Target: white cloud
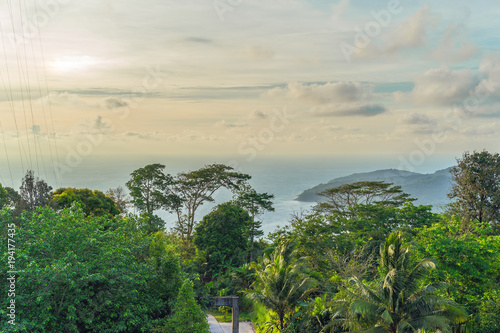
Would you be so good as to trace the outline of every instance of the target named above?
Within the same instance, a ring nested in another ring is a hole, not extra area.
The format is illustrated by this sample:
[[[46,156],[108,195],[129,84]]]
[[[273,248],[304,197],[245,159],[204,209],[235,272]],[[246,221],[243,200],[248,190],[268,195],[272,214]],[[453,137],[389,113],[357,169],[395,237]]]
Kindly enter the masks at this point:
[[[301,100],[320,104],[336,102],[356,102],[368,98],[372,94],[370,86],[363,85],[357,82],[330,82],[323,84],[308,84],[293,82],[288,84],[286,88],[274,88],[267,92],[267,95],[271,97],[278,98]]]
[[[349,104],[345,105],[327,105],[315,107],[310,110],[309,113],[314,116],[340,116],[338,117],[352,116],[371,117],[387,112],[387,109],[383,105],[379,104]]]
[[[476,45],[465,37],[465,27],[462,23],[458,25],[454,24],[450,24],[441,39],[438,47],[433,50],[432,54],[433,58],[446,63],[452,63],[461,62],[469,59],[477,53],[478,49]]]
[[[441,67],[428,70],[422,75],[415,79],[415,85],[411,95],[414,102],[419,105],[438,105],[442,106],[449,105],[460,102],[469,96],[471,91],[477,85],[478,81],[473,72],[469,69],[453,70],[447,67]]]
[[[427,33],[426,28],[435,24],[435,19],[430,10],[428,5],[426,4],[419,10],[405,21],[401,22],[392,32],[389,36],[389,41],[385,49],[386,52],[391,53],[395,53],[400,51],[403,49],[420,47],[425,45]]]
[[[217,122],[216,122],[215,126],[222,127],[233,128],[237,128],[246,127],[249,125],[246,123],[241,121],[231,122],[225,120],[221,120]]]

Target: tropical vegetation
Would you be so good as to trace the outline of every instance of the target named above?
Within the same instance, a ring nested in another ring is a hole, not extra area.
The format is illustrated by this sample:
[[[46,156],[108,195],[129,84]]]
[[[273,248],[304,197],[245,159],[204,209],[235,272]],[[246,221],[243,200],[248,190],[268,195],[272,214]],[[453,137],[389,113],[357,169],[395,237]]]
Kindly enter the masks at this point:
[[[314,333],[367,332],[500,332],[500,230],[499,226],[500,192],[500,157],[486,151],[465,152],[451,171],[453,182],[449,195],[452,202],[439,213],[432,206],[415,205],[415,199],[393,184],[375,180],[337,186],[318,193],[323,199],[312,210],[295,214],[286,225],[267,235],[262,232],[262,213],[274,210],[272,194],[259,192],[250,185],[250,176],[222,164],[212,164],[193,171],[168,174],[164,164],[154,163],[132,171],[126,185],[105,191],[64,187],[54,189],[31,170],[27,171],[18,190],[0,184],[0,231],[2,239],[15,241],[15,247],[6,245],[1,253],[2,280],[15,278],[15,296],[7,282],[1,285],[2,298],[0,302],[1,332],[207,332],[206,313],[212,306],[212,298],[218,296],[237,296],[244,316],[252,319],[258,332]],[[232,200],[220,202],[219,191],[232,191]],[[212,211],[201,217],[199,207],[213,203]],[[11,324],[10,309],[15,302],[15,325]],[[159,211],[169,212],[170,220],[161,219]]]

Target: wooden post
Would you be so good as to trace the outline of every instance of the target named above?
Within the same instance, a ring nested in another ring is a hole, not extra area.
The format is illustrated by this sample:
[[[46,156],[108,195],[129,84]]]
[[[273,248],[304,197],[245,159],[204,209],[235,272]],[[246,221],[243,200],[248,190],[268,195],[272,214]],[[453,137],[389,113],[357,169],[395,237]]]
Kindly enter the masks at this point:
[[[215,307],[222,306],[227,306],[232,307],[232,333],[239,333],[239,305],[238,303],[239,297],[233,296],[228,296],[226,297],[214,297],[214,305]]]
[[[239,333],[239,306],[238,301],[239,301],[238,297],[232,297],[232,333]]]

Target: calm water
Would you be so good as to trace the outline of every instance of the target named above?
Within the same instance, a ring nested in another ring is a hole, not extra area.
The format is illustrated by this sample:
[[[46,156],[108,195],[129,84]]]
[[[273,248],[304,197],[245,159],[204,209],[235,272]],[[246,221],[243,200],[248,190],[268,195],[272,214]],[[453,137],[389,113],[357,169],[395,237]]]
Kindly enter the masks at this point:
[[[282,226],[289,222],[292,213],[310,209],[311,203],[302,203],[294,200],[302,191],[318,184],[327,182],[334,178],[358,172],[366,172],[380,169],[397,168],[399,163],[396,157],[325,157],[281,158],[259,158],[252,162],[239,162],[242,172],[252,175],[251,185],[259,192],[266,192],[275,195],[274,206],[276,211],[262,214],[263,228],[266,233],[273,231],[278,225]],[[55,188],[60,187],[71,187],[97,189],[102,191],[124,185],[129,178],[132,171],[151,163],[161,163],[166,165],[166,172],[173,174],[183,171],[195,170],[207,164],[218,163],[227,164],[235,158],[191,157],[148,156],[135,156],[134,158],[126,157],[115,158],[107,157],[89,157],[70,172],[66,173],[62,179],[56,179],[49,168],[40,168],[39,175]],[[0,182],[6,186],[19,187],[23,173],[21,166],[11,165],[13,172],[12,179],[5,163],[0,163]],[[430,161],[417,172],[430,172],[450,166],[454,162],[453,158],[443,158]],[[216,204],[224,202],[231,199],[231,194],[227,191],[220,191],[215,195]],[[214,204],[206,203],[197,213],[198,221],[213,208]],[[174,218],[163,212],[157,212],[165,220],[168,228],[173,226]]]

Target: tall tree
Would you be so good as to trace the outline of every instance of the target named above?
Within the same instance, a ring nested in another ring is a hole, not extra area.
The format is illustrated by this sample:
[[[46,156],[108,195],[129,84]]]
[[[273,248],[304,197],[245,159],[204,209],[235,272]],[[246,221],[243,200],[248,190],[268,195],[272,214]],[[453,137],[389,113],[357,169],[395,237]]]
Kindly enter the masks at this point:
[[[260,302],[270,310],[275,312],[277,316],[277,328],[282,331],[287,325],[285,318],[293,313],[299,302],[305,299],[314,289],[314,280],[305,274],[306,267],[305,262],[305,258],[297,258],[294,246],[289,242],[283,242],[271,253],[265,254],[260,262],[251,264],[256,274],[256,280],[251,289],[247,291],[248,296],[254,300]]]
[[[452,204],[452,212],[460,216],[464,222],[475,220],[492,224],[497,233],[500,232],[500,156],[498,153],[492,154],[484,150],[480,152],[474,151],[473,153],[465,152],[461,158],[457,160],[457,166],[451,169],[453,184],[449,197],[456,200]]]
[[[266,193],[257,193],[254,189],[247,185],[242,187],[234,201],[249,213],[252,219],[252,223],[249,230],[250,244],[250,252],[249,261],[253,262],[253,256],[254,240],[259,237],[263,236],[264,234],[261,228],[263,223],[255,218],[267,211],[275,211],[271,200],[274,199],[274,195]]]
[[[7,190],[0,184],[0,210],[4,208],[6,206],[8,206],[9,202],[9,198]]]
[[[131,173],[131,179],[126,184],[132,198],[132,202],[139,211],[152,214],[157,210],[169,205],[167,201],[167,197],[164,194],[173,182],[172,176],[164,173],[165,165],[160,164],[151,164],[136,170]]]
[[[358,205],[368,205],[375,204],[385,206],[398,207],[408,201],[415,201],[410,196],[402,191],[400,186],[395,186],[391,183],[387,183],[382,181],[363,181],[350,184],[343,185],[323,191],[317,194],[326,198],[324,202],[320,202],[314,207],[316,211],[332,214],[339,214],[347,217],[351,217],[351,210]]]
[[[21,200],[26,209],[33,210],[37,208],[45,205],[50,201],[51,195],[52,187],[48,185],[45,181],[34,177],[34,171],[28,170],[26,174],[22,180],[22,184],[20,188],[20,192]]]
[[[126,214],[127,212],[127,207],[129,203],[130,205],[129,197],[125,191],[123,187],[119,186],[119,187],[113,189],[109,189],[109,190],[105,192],[105,195],[112,199],[116,204],[121,213]]]
[[[249,175],[237,172],[231,167],[221,164],[213,164],[204,167],[198,170],[185,173],[179,173],[175,178],[172,189],[167,189],[165,193],[166,197],[170,197],[171,206],[177,215],[177,224],[176,228],[183,238],[190,241],[196,225],[195,214],[198,208],[206,202],[213,202],[215,192],[222,188],[234,191],[240,188],[245,182],[251,178]]]
[[[446,332],[450,332],[450,325],[464,322],[469,318],[464,310],[457,304],[439,296],[436,292],[443,284],[433,283],[422,287],[422,280],[436,267],[433,261],[428,258],[417,262],[413,259],[410,247],[403,242],[402,233],[394,232],[387,238],[380,251],[380,264],[379,268],[380,278],[374,289],[354,276],[351,280],[353,284],[348,293],[350,296],[346,306],[344,302],[342,309],[346,311],[344,319],[345,326],[351,330],[373,332],[383,332],[396,333],[437,330]]]
[[[203,251],[207,261],[206,270],[206,274],[210,278],[221,272],[229,266],[233,266],[237,267],[244,263],[247,257],[248,245],[248,236],[251,223],[251,219],[249,215],[244,209],[230,202],[219,205],[210,213],[204,217],[200,223],[196,226],[193,241],[199,250]]]
[[[86,215],[103,216],[112,217],[120,213],[114,201],[102,192],[97,190],[68,188],[58,188],[53,194],[51,202],[56,209],[70,208],[74,203],[79,202]]]

